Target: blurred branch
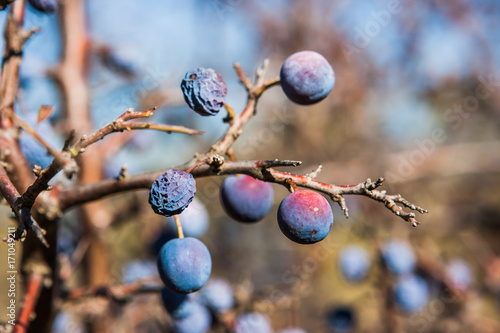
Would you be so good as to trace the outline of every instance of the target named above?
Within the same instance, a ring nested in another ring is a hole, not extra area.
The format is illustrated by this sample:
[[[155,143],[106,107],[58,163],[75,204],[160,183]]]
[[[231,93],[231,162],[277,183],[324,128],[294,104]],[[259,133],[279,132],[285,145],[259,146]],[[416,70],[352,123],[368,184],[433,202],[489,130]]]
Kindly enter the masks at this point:
[[[148,283],[135,282],[135,283],[113,286],[95,286],[76,288],[67,292],[63,300],[71,301],[75,301],[85,297],[105,297],[117,301],[123,301],[127,298],[135,294],[146,293],[159,293],[165,286],[161,283],[154,284]]]

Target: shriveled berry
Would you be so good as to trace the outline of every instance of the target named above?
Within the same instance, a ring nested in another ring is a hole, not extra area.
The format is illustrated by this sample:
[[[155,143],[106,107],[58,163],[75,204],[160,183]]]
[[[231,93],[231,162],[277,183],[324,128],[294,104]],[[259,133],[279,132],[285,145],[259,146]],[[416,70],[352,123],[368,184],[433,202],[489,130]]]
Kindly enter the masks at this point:
[[[186,102],[192,110],[203,116],[212,116],[217,114],[224,105],[224,100],[227,94],[227,87],[221,75],[213,69],[200,67],[188,72],[187,72],[181,83],[181,88]]]
[[[288,195],[281,203],[278,209],[278,223],[283,234],[293,241],[302,244],[310,244],[315,243],[325,238],[328,234],[333,224],[334,219],[332,210],[328,202],[323,196],[316,192],[309,190],[299,190]]]
[[[246,175],[231,175],[226,178],[222,184],[220,194],[220,200],[223,207],[227,214],[234,219],[240,222],[252,223],[262,220],[272,207],[273,199],[273,193],[272,184],[258,180]]]
[[[30,5],[39,11],[44,13],[51,14],[55,12],[57,10],[58,6],[58,1],[56,0],[29,0]]]
[[[167,216],[172,216],[181,213],[192,201],[196,192],[195,180],[191,174],[180,170],[170,169],[163,174],[154,181],[150,189],[149,202],[156,214]]]
[[[293,54],[286,59],[282,66],[280,73],[280,79],[282,88],[286,96],[292,101],[298,104],[304,105],[308,105],[316,103],[326,98],[333,88],[335,81],[335,75],[333,69],[325,58],[319,53],[312,51],[302,51]]]
[[[168,241],[161,249],[157,261],[158,271],[160,276],[166,287],[175,292],[181,294],[186,294],[191,293],[200,289],[206,284],[209,279],[211,272],[212,263],[210,254],[207,248],[202,242],[195,238],[188,237],[186,238],[179,238]]]

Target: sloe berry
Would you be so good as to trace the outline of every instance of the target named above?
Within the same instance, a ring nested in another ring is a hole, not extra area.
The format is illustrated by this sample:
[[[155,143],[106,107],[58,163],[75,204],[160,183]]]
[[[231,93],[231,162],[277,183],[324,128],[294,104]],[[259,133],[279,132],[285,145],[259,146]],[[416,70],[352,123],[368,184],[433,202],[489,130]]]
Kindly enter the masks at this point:
[[[58,1],[56,0],[29,0],[30,5],[39,11],[44,13],[51,14],[55,12],[57,10],[58,6]]]
[[[192,110],[203,116],[212,116],[217,114],[224,105],[224,100],[227,94],[227,87],[221,75],[211,68],[203,68],[199,67],[191,71],[187,72],[181,83],[181,88],[186,102]]]
[[[149,202],[155,213],[166,216],[172,216],[181,213],[192,201],[196,192],[195,180],[191,174],[180,170],[170,169],[163,174],[154,181],[151,187],[149,197]]]
[[[205,333],[209,331],[212,323],[212,318],[207,308],[197,302],[193,302],[192,307],[192,311],[187,317],[179,319],[174,319],[173,323],[174,325],[174,332],[179,333]]]
[[[272,333],[273,331],[270,321],[267,315],[257,312],[250,312],[252,313],[247,313],[239,315],[235,322],[235,333]]]
[[[256,222],[262,220],[272,207],[273,199],[273,193],[272,184],[258,180],[246,175],[231,175],[226,177],[221,187],[220,196],[221,204],[228,215],[237,221],[249,223]]]
[[[161,298],[164,306],[168,313],[175,319],[180,319],[185,318],[189,316],[193,313],[194,309],[193,303],[194,305],[195,301],[190,298],[189,295],[182,294],[178,294],[173,292],[167,288],[163,288],[161,292]]]
[[[473,274],[470,266],[464,259],[457,258],[450,261],[446,266],[446,273],[447,277],[450,282],[456,289],[464,291],[470,288],[472,284],[473,280]]]
[[[231,286],[227,281],[220,279],[214,279],[209,281],[206,285],[200,292],[201,298],[207,307],[215,313],[219,313],[230,309],[235,305],[234,299],[234,295]]]
[[[281,203],[278,209],[278,223],[283,234],[293,241],[302,244],[311,244],[322,240],[327,236],[333,224],[334,219],[332,210],[328,202],[323,196],[316,192],[308,190],[298,190],[288,195]]]
[[[410,272],[414,269],[416,260],[414,252],[411,246],[406,241],[398,239],[393,239],[386,242],[383,247],[382,254],[388,269],[395,274],[405,274]]]
[[[370,258],[368,252],[362,247],[358,245],[348,245],[341,250],[339,257],[339,263],[341,270],[343,274],[349,281],[356,282],[364,278],[368,270],[370,263]]]
[[[335,75],[333,69],[325,58],[319,53],[312,51],[302,51],[293,54],[286,59],[281,68],[280,74],[281,86],[286,96],[292,101],[298,104],[304,105],[308,105],[316,103],[326,98],[333,88],[335,81]]]
[[[429,289],[426,281],[422,278],[415,275],[412,274],[408,275],[404,275],[399,278],[395,288],[395,299],[400,308],[405,311],[410,312],[414,312],[419,310],[423,308],[426,304],[428,300],[429,294]]]
[[[207,248],[202,242],[195,238],[188,237],[186,238],[179,238],[168,241],[161,249],[157,261],[157,266],[160,277],[166,286],[173,291],[180,294],[186,294],[191,293],[200,289],[206,284],[209,279],[211,271],[212,263],[210,254]]]

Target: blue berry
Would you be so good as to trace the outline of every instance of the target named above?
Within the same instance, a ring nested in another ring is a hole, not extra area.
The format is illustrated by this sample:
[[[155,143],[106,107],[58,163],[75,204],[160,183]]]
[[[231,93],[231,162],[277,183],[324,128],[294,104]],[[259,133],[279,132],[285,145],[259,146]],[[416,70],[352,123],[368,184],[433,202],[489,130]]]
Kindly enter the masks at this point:
[[[395,288],[395,298],[396,302],[403,311],[410,312],[414,312],[422,309],[426,304],[428,300],[429,294],[429,289],[426,281],[422,278],[412,274],[404,275],[399,278]]]
[[[234,295],[230,284],[226,281],[221,279],[214,279],[209,281],[206,285],[200,292],[201,299],[205,303],[207,307],[215,313],[223,312],[229,310],[233,307],[235,303],[234,299]]]
[[[188,316],[180,319],[174,319],[174,328],[176,333],[205,333],[209,331],[212,323],[212,318],[208,310],[202,305],[198,303],[193,301],[191,312]]]
[[[281,330],[277,333],[307,333],[306,331],[300,328],[290,327],[291,328],[286,328],[282,330]]]
[[[192,305],[197,302],[191,298],[190,295],[178,294],[173,292],[167,288],[163,288],[161,292],[161,296],[163,304],[168,313],[175,319],[182,319],[187,317],[191,315],[195,310],[196,306]]]
[[[281,86],[286,96],[292,101],[298,104],[304,105],[308,105],[316,103],[326,98],[333,88],[335,81],[335,75],[333,69],[325,58],[317,52],[311,51],[302,51],[293,54],[286,59],[282,66],[280,73]]]
[[[235,322],[235,333],[272,333],[273,331],[270,321],[267,315],[260,313],[254,312],[243,314],[238,316]]]
[[[446,265],[446,273],[447,277],[451,284],[455,288],[463,291],[468,289],[472,286],[473,275],[470,267],[468,263],[462,259],[454,259]]]
[[[183,229],[184,235],[187,237],[192,237],[199,238],[203,236],[207,230],[209,225],[209,215],[207,209],[201,201],[195,197],[189,205],[179,216]],[[177,231],[175,221],[173,217],[167,217],[167,225],[166,229],[172,231],[177,235]]]
[[[234,219],[241,222],[250,223],[256,222],[262,220],[267,214],[271,208],[273,203],[273,193],[272,184],[258,180],[246,175],[231,175],[226,177],[221,187],[220,196],[220,200],[223,207],[227,214]]]
[[[122,279],[125,284],[137,282],[136,281],[150,278],[156,274],[156,266],[153,261],[138,260],[127,263],[124,267],[122,273]]]
[[[191,293],[200,289],[206,284],[209,279],[211,271],[212,263],[210,254],[207,248],[202,242],[195,238],[188,237],[175,239],[169,241],[162,247],[158,256],[157,265],[160,277],[167,287],[176,293],[185,294]]]
[[[332,309],[328,314],[327,319],[329,328],[332,332],[339,333],[349,333],[355,331],[355,317],[353,312],[350,308],[344,307],[340,307]]]
[[[393,239],[385,243],[382,252],[383,258],[388,268],[392,273],[397,274],[405,274],[410,272],[414,269],[416,262],[415,254],[411,246],[406,242],[402,240],[397,239]]]
[[[368,252],[362,247],[358,245],[349,245],[342,249],[339,256],[339,264],[342,272],[345,277],[349,280],[353,282],[357,282],[366,277],[367,272],[370,265],[370,258]]]
[[[163,174],[154,181],[150,189],[149,202],[155,213],[166,216],[172,216],[181,213],[192,201],[196,192],[196,186],[195,181],[192,175],[183,171],[172,169],[170,169]]]
[[[186,102],[192,110],[203,116],[212,116],[217,114],[223,106],[225,97],[227,94],[227,87],[221,75],[213,69],[200,67],[186,73],[184,78],[181,83],[181,88]]]
[[[288,195],[281,203],[278,209],[278,223],[283,234],[293,241],[302,244],[311,244],[322,240],[327,236],[333,224],[334,219],[332,210],[328,202],[323,196],[316,192],[308,190],[299,190]]]
[[[30,5],[39,11],[44,13],[51,14],[55,12],[57,10],[58,6],[58,1],[56,0],[29,0]]]

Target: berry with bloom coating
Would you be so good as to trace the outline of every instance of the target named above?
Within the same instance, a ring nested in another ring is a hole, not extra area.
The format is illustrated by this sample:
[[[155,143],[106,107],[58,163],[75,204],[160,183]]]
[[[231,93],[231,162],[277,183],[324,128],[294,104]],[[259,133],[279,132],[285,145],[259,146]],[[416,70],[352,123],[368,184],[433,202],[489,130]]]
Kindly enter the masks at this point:
[[[405,241],[397,239],[393,239],[385,243],[382,252],[383,258],[388,268],[392,273],[397,274],[405,274],[410,272],[414,269],[416,260],[414,252],[411,246]]]
[[[292,101],[298,104],[304,105],[308,105],[316,103],[324,99],[332,91],[335,81],[335,75],[333,69],[325,58],[317,52],[311,51],[302,51],[293,54],[286,59],[282,66],[280,73],[281,86],[286,96]]]
[[[426,281],[422,278],[418,276],[414,275],[405,275],[400,277],[396,285],[395,290],[395,299],[400,308],[408,312],[414,312],[422,309],[426,304],[428,300],[429,294],[429,289]]]
[[[206,284],[209,279],[211,271],[212,263],[210,254],[207,248],[202,242],[195,238],[188,237],[170,240],[162,247],[158,256],[157,265],[160,277],[166,286],[173,291],[182,294],[186,294],[191,293],[200,289]]]
[[[230,309],[235,305],[234,296],[231,286],[227,281],[220,279],[213,279],[208,282],[204,288],[200,291],[201,299],[205,303],[207,307],[215,313],[219,313]]]
[[[221,187],[220,196],[221,204],[228,215],[237,221],[250,223],[259,221],[264,218],[272,207],[273,199],[273,190],[271,184],[263,181],[257,180],[247,175],[231,175],[226,177]]]
[[[57,10],[58,6],[58,1],[56,0],[29,0],[30,5],[39,11],[44,13],[51,14],[55,12]]]
[[[251,312],[238,316],[235,322],[235,333],[272,333],[273,331],[269,318],[265,315],[261,313],[257,312]]]
[[[227,87],[221,75],[213,69],[200,67],[186,73],[184,78],[181,83],[181,88],[186,102],[192,110],[203,116],[212,116],[217,114],[223,106],[225,97],[227,94]]]
[[[196,301],[192,299],[189,295],[182,294],[178,294],[173,292],[167,288],[163,288],[161,292],[161,296],[163,304],[168,313],[175,319],[180,319],[185,318],[191,315],[194,311],[194,307],[193,305]]]
[[[196,192],[196,185],[193,176],[189,173],[180,170],[170,169],[163,174],[154,181],[150,189],[149,202],[155,213],[166,216],[172,216],[181,213],[192,201]]]
[[[323,196],[316,192],[308,190],[299,190],[288,195],[281,203],[278,209],[278,223],[283,234],[293,241],[302,244],[311,244],[322,240],[327,236],[333,224],[334,219],[332,210],[328,202]]]
[[[359,281],[365,277],[367,273],[368,269],[370,265],[370,258],[368,252],[362,247],[358,245],[349,245],[341,250],[339,257],[339,264],[342,272],[345,277],[350,281],[355,282]]]

